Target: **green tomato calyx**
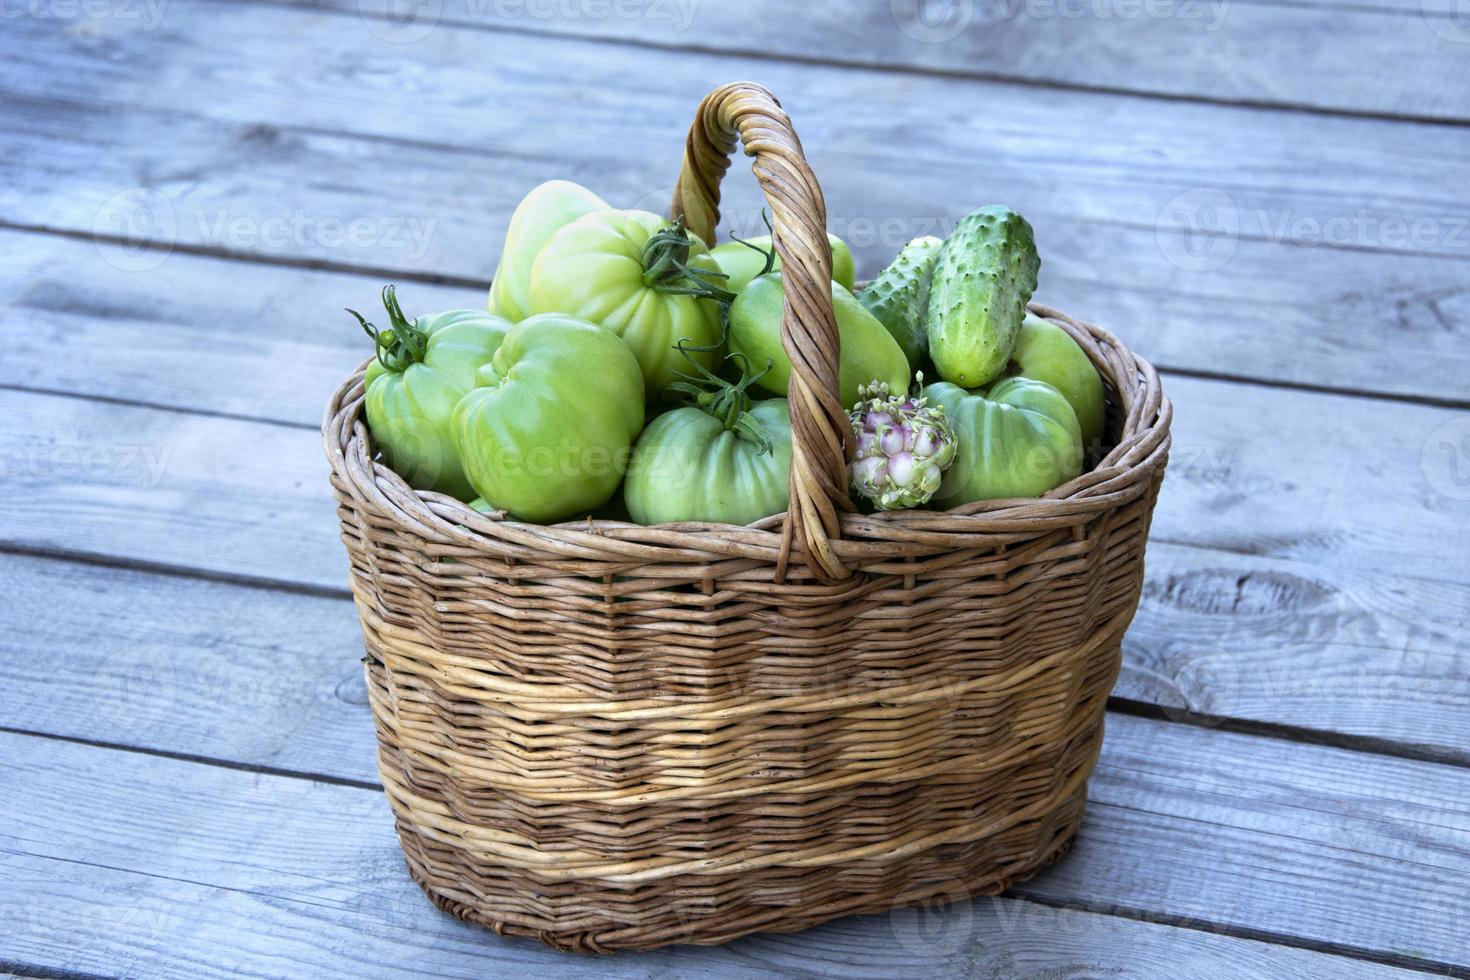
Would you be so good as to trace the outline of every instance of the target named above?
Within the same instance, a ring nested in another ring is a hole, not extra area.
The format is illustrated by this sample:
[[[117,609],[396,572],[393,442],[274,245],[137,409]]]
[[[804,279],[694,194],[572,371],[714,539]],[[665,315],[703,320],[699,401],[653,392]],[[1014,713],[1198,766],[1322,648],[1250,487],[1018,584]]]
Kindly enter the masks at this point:
[[[752,242],[740,238],[732,233],[730,234],[731,240],[763,256],[764,262],[762,269],[753,278],[758,278],[773,271],[776,260],[776,253],[774,243],[774,230],[768,212],[762,207],[761,216],[772,242],[772,247],[768,249],[762,248]]]
[[[693,267],[688,264],[690,251],[693,241],[684,227],[684,220],[682,214],[671,224],[650,237],[645,245],[642,257],[643,273],[642,280],[645,285],[666,294],[687,295],[714,300],[722,305],[734,301],[735,294],[723,288],[716,280],[725,280],[729,276],[715,270]]]
[[[675,345],[690,361],[699,374],[678,373],[685,380],[672,383],[670,389],[688,397],[692,405],[720,420],[724,427],[757,447],[757,455],[768,455],[774,450],[771,440],[749,413],[752,401],[746,390],[773,369],[770,361],[760,373],[752,374],[748,358],[741,353],[732,353],[725,358],[739,368],[740,381],[732,383],[718,376],[690,357],[691,352],[707,352],[720,346],[698,347],[688,345],[686,337]]]
[[[363,329],[374,341],[376,358],[383,368],[391,372],[400,373],[413,364],[423,361],[427,353],[428,335],[417,323],[406,318],[396,297],[395,286],[387,284],[382,291],[382,300],[389,317],[390,328],[381,330],[368,321],[355,310],[347,309],[348,313],[357,319]]]

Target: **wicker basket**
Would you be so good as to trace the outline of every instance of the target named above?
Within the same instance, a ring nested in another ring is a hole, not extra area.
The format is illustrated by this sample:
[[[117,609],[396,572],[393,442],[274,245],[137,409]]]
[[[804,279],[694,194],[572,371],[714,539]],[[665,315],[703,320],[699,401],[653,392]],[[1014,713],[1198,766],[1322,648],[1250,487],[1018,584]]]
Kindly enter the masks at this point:
[[[787,117],[767,90],[745,82],[721,87],[704,100],[690,135],[673,207],[695,232],[713,241],[720,180],[740,139],[771,207],[788,290],[783,339],[794,364],[790,400],[794,437],[791,512],[746,527],[700,524],[645,527],[597,519],[540,527],[480,514],[441,494],[415,492],[376,458],[362,416],[362,370],[336,390],[325,414],[324,437],[366,643],[366,674],[380,744],[379,767],[411,874],[441,908],[502,933],[531,936],[560,948],[603,952],[680,942],[719,943],[759,930],[792,931],[850,913],[881,911],[928,899],[998,892],[1060,857],[1076,832],[1101,741],[1105,701],[1120,666],[1120,641],[1139,601],[1146,536],[1169,445],[1170,407],[1153,369],[1105,331],[1035,305],[1081,343],[1107,382],[1109,446],[1093,470],[1040,499],[986,502],[947,512],[855,513],[846,494],[847,417],[837,398],[837,333],[830,302],[824,202]]]

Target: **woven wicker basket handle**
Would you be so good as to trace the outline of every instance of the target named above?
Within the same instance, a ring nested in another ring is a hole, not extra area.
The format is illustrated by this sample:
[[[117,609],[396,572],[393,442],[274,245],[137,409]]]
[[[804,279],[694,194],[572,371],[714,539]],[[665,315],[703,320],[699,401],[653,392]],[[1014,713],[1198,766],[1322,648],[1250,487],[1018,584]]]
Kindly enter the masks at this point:
[[[851,436],[850,422],[838,396],[839,339],[830,291],[832,257],[827,236],[824,198],[786,113],[768,90],[752,82],[724,84],[705,97],[690,131],[672,207],[674,216],[684,215],[687,229],[714,245],[721,183],[738,140],[754,159],[753,170],[772,212],[775,249],[781,259],[785,301],[781,330],[783,347],[793,366],[788,395],[793,435],[793,463],[790,478],[790,502],[777,569],[778,581],[783,577],[793,543],[799,540],[804,560],[814,575],[824,580],[843,579],[849,574],[830,544],[840,535],[839,512],[853,509],[846,488]]]

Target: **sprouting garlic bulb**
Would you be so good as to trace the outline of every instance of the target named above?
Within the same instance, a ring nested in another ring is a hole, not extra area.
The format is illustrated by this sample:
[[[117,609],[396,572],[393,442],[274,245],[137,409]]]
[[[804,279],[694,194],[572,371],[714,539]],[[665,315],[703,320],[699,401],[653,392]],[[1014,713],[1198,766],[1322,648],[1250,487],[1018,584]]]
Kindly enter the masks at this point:
[[[850,415],[858,441],[850,472],[853,489],[881,510],[907,509],[925,504],[938,491],[945,470],[954,460],[958,443],[941,405],[928,405],[924,396],[891,395],[887,383],[877,382],[860,388],[861,400]]]

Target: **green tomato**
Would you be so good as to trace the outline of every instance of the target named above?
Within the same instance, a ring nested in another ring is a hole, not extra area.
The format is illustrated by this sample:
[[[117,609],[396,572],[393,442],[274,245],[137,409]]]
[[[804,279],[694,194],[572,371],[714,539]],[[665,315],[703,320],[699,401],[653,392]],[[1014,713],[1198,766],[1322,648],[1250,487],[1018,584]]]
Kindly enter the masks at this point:
[[[660,415],[650,424],[636,443],[624,487],[624,498],[633,521],[644,525],[690,521],[745,525],[788,509],[789,475],[792,457],[790,421],[786,399],[775,398],[750,405],[744,417],[770,443],[768,448],[726,425],[725,421],[699,407],[679,408]]]
[[[592,323],[566,315],[548,314],[530,317],[512,328],[490,362],[478,371],[479,385],[461,399],[452,417],[452,432],[470,484],[488,504],[521,520],[548,523],[585,514],[603,505],[615,492],[625,470],[631,446],[643,425],[644,390],[638,362],[626,345],[612,333]]]
[[[399,307],[392,286],[383,291],[392,327],[381,332],[354,313],[376,341],[377,357],[365,371],[365,414],[377,445],[388,465],[414,487],[446,493],[465,501],[474,495],[451,434],[451,416],[462,395],[476,384],[476,370],[490,361],[512,325],[503,319],[474,310],[456,310],[408,321]]]
[[[740,242],[732,241],[717,246],[709,251],[728,278],[723,287],[737,294],[763,271],[765,258],[761,253]],[[855,285],[855,263],[853,255],[847,244],[829,232],[828,237],[832,254],[832,279],[852,292]],[[765,235],[746,240],[751,244],[768,251],[773,248],[772,236]],[[780,257],[776,255],[772,271],[781,269]]]
[[[1019,377],[1003,380],[981,395],[942,381],[923,389],[930,402],[943,406],[958,442],[957,454],[933,500],[936,507],[945,509],[980,500],[1039,496],[1080,474],[1082,466],[1081,434],[1075,413],[1059,391],[1040,381]]]
[[[845,287],[834,281],[830,286],[840,339],[839,370],[839,396],[844,407],[850,408],[860,400],[859,387],[874,381],[886,382],[894,393],[907,391],[910,378],[907,359],[898,344],[883,326]],[[730,309],[730,351],[744,355],[753,369],[761,371],[769,361],[773,368],[757,384],[775,394],[786,396],[792,368],[781,343],[780,328],[784,305],[782,273],[774,272],[754,278],[738,295]]]
[[[541,249],[552,234],[565,225],[593,211],[606,209],[610,206],[596,195],[580,185],[564,180],[552,180],[537,186],[524,197],[512,214],[501,255],[494,274],[489,295],[488,310],[515,322],[529,316],[529,289],[532,266]]]
[[[543,248],[531,271],[530,308],[533,313],[558,312],[580,317],[605,327],[624,340],[637,358],[650,396],[660,394],[692,367],[676,346],[682,339],[691,347],[711,348],[688,355],[703,367],[713,366],[722,334],[719,304],[712,299],[687,294],[689,289],[705,288],[684,271],[719,272],[703,243],[650,212],[631,210],[601,210],[584,216],[558,230]]]
[[[1105,396],[1101,377],[1090,359],[1078,344],[1063,328],[1052,321],[1028,312],[1023,321],[1007,373],[1044,382],[1055,388],[1066,398],[1076,414],[1081,430],[1084,448],[1091,452],[1100,448],[1105,418]]]

